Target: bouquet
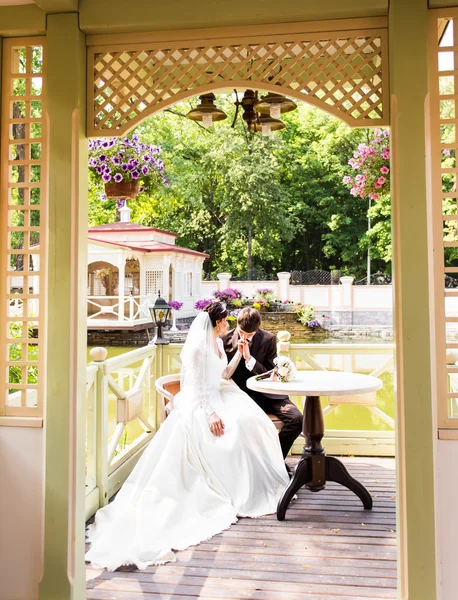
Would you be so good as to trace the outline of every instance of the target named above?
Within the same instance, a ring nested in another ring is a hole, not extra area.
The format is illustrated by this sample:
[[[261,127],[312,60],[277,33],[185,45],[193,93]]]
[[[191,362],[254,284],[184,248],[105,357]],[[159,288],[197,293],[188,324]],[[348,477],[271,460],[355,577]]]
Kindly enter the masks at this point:
[[[279,381],[283,383],[289,382],[295,380],[297,371],[294,363],[289,357],[279,356],[274,359],[275,368],[274,366],[272,377],[272,381]]]

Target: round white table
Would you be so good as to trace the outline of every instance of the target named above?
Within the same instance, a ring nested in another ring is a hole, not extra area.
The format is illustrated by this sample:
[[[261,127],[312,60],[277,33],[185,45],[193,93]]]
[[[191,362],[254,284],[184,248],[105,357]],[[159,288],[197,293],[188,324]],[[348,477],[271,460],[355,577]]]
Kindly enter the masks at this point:
[[[266,379],[257,381],[255,376],[247,380],[247,387],[251,390],[267,394],[292,395],[304,396],[303,434],[306,439],[301,459],[296,467],[292,478],[277,506],[277,520],[284,520],[287,508],[295,493],[303,486],[314,492],[318,492],[325,488],[326,481],[333,481],[346,487],[355,493],[361,500],[365,509],[372,509],[372,497],[363,485],[351,476],[341,461],[334,457],[327,456],[321,443],[324,433],[324,420],[320,396],[359,394],[380,390],[383,384],[380,379],[372,376],[346,372],[318,371],[299,371],[294,381],[283,383]]]

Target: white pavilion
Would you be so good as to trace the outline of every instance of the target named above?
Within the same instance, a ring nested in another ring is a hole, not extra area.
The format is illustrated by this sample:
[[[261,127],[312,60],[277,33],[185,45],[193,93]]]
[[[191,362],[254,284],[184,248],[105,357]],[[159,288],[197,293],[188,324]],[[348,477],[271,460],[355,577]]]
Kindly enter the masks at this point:
[[[179,318],[195,316],[194,302],[202,296],[201,286],[203,261],[210,255],[175,245],[177,234],[155,228],[132,223],[130,219],[131,208],[126,207],[120,208],[121,220],[115,223],[89,227],[88,232],[88,263],[87,282],[88,304],[88,328],[128,328],[143,323],[152,322],[148,307],[153,304],[159,294],[168,301],[175,300],[183,303]]]

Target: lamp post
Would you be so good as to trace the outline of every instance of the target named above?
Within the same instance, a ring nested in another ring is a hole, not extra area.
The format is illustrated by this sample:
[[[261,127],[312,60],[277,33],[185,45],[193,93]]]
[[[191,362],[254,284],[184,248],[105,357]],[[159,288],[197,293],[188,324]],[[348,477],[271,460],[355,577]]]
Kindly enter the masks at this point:
[[[163,328],[167,321],[170,310],[170,308],[165,300],[160,295],[160,291],[158,291],[158,297],[155,302],[154,305],[149,307],[150,313],[155,323],[157,328],[157,332],[155,337],[151,343],[157,345],[165,345],[171,342],[163,337]]]

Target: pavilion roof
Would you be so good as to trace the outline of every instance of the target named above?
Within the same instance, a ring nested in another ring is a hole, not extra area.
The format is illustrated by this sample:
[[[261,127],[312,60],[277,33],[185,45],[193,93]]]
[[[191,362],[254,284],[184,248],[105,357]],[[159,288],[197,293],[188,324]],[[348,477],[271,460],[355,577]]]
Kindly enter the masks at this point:
[[[116,223],[105,224],[96,226],[92,226],[88,228],[89,235],[92,232],[96,233],[113,232],[134,232],[136,231],[145,233],[147,231],[165,234],[176,238],[180,236],[175,233],[170,232],[160,229],[152,227],[145,226],[130,222],[114,222]]]
[[[98,238],[94,238],[89,235],[88,239],[90,242],[107,244],[140,252],[153,253],[162,253],[166,252],[199,256],[203,258],[209,258],[209,254],[204,253],[175,245],[157,241],[124,241],[122,242],[106,240],[102,240]]]

